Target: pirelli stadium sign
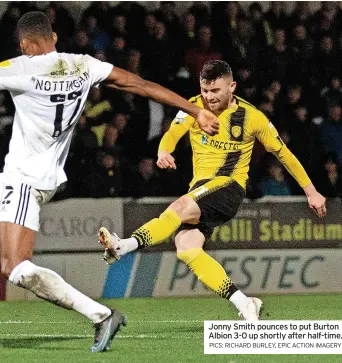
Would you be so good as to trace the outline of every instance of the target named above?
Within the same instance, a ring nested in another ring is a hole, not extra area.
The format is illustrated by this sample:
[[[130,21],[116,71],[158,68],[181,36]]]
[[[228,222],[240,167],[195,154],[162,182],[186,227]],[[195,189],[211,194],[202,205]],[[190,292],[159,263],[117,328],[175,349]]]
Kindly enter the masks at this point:
[[[206,244],[206,249],[255,249],[298,248],[338,248],[342,246],[342,205],[340,200],[334,200],[328,201],[328,213],[324,219],[319,219],[309,208],[305,198],[266,198],[256,202],[244,202],[235,218],[227,223],[215,228],[210,240]],[[157,202],[157,199],[147,199],[124,204],[124,223],[125,237],[146,221],[157,216],[167,207],[168,203],[162,202]],[[174,250],[173,243],[167,243],[154,248],[161,250]]]

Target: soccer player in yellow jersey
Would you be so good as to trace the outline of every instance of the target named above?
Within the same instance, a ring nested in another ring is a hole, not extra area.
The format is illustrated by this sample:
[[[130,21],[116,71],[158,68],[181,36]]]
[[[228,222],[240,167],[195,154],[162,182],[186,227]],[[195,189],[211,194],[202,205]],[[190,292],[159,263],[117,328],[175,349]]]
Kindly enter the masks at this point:
[[[206,63],[203,67],[200,77],[201,94],[189,100],[198,106],[212,111],[220,121],[219,133],[214,136],[209,136],[200,130],[193,117],[181,111],[179,112],[160,142],[157,165],[161,168],[176,168],[175,161],[171,154],[174,150],[178,141],[185,133],[189,131],[193,154],[193,179],[190,184],[190,191],[171,204],[159,217],[148,222],[133,233],[131,238],[120,240],[116,234],[111,235],[104,227],[100,229],[99,240],[106,248],[104,256],[108,263],[114,263],[120,256],[136,249],[154,245],[162,242],[176,232],[175,240],[178,258],[186,263],[199,279],[209,288],[234,304],[245,320],[257,320],[262,303],[260,299],[245,296],[232,282],[221,265],[203,250],[205,240],[211,236],[213,228],[228,221],[234,217],[243,201],[253,145],[256,137],[268,151],[274,153],[304,190],[307,196],[309,205],[319,217],[326,215],[325,199],[315,188],[301,164],[285,145],[272,124],[263,113],[244,100],[234,95],[236,83],[233,79],[231,67],[225,62],[216,60]]]

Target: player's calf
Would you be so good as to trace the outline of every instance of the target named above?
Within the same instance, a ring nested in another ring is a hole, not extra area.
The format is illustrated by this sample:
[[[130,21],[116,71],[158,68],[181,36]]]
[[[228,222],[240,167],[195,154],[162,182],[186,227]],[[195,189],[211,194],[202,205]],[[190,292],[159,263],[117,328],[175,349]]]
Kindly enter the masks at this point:
[[[105,247],[104,259],[111,264],[118,260],[120,256],[132,251],[161,243],[168,240],[181,225],[182,221],[177,212],[173,208],[169,208],[161,214],[159,218],[155,218],[143,225],[134,232],[130,238],[125,239],[121,239],[115,234],[111,234],[105,227],[101,227],[99,231],[98,238],[99,242]]]
[[[201,249],[204,242],[204,235],[197,229],[191,229],[179,232],[176,237],[177,257],[185,263],[189,267],[202,283],[220,296],[230,301],[240,311],[240,315],[246,320],[258,320],[260,310],[262,305],[262,300],[255,298],[250,298],[243,294],[235,285],[227,274],[222,266],[214,259]]]

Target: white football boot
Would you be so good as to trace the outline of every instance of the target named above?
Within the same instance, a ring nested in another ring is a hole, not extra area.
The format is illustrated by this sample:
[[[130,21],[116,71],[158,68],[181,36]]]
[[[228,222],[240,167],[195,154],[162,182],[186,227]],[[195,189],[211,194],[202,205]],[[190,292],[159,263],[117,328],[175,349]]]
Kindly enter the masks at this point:
[[[105,227],[101,227],[99,230],[98,235],[98,241],[105,249],[105,251],[103,255],[103,260],[105,260],[107,264],[112,264],[119,260],[120,259],[120,255],[118,254],[116,250],[117,246],[116,247],[117,242],[121,239],[115,233],[111,234]]]
[[[261,310],[263,304],[262,300],[259,299],[255,297],[249,297],[247,303],[243,309],[241,309],[238,315],[244,319],[244,320],[251,321],[258,321],[259,319],[260,310]]]

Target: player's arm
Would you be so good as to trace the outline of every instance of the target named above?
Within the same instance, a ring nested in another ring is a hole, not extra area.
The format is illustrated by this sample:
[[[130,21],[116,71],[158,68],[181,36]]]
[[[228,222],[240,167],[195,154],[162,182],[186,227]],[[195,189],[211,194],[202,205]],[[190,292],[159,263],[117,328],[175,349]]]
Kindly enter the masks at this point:
[[[314,210],[319,217],[322,217],[326,215],[325,199],[315,188],[302,165],[294,155],[287,147],[280,138],[276,129],[275,128],[262,112],[258,111],[255,118],[253,119],[254,125],[255,135],[264,146],[268,152],[272,152],[285,167],[303,189],[307,197],[310,208]]]
[[[169,129],[163,136],[160,142],[158,150],[158,154],[157,167],[164,169],[169,168],[176,169],[175,159],[171,154],[175,149],[177,144],[181,137],[185,135],[185,133],[189,131],[189,129],[194,121],[192,117],[181,111],[180,110],[171,124]]]
[[[0,90],[16,91],[23,92],[27,91],[30,87],[32,82],[32,76],[23,75],[21,71],[21,67],[18,61],[10,59],[0,62]]]
[[[219,122],[216,116],[209,111],[189,102],[185,99],[177,94],[153,82],[145,80],[138,76],[130,72],[124,70],[114,66],[106,81],[107,85],[117,89],[153,99],[154,101],[176,107],[185,112],[196,119],[201,129],[210,135],[218,134]]]

